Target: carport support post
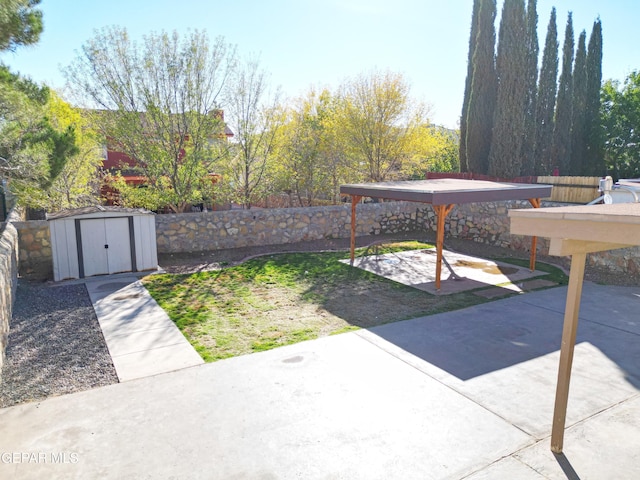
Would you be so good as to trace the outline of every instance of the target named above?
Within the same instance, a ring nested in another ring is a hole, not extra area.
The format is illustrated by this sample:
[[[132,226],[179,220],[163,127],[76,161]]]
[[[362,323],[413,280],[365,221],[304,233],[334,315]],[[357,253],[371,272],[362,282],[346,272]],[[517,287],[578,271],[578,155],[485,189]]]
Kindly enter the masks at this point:
[[[572,363],[577,331],[579,311],[586,260],[586,253],[574,253],[572,256],[565,311],[556,394],[551,439],[551,450],[555,453],[562,453],[564,432],[568,399]]]
[[[363,196],[357,195],[351,195],[351,216],[350,251],[350,265],[353,266],[355,257],[356,231],[356,206],[361,200]]]
[[[436,214],[437,221],[436,240],[437,259],[436,268],[436,291],[440,290],[441,278],[441,269],[443,252],[445,223],[446,217],[454,207],[453,203],[448,205],[433,205],[433,208]]]
[[[536,256],[537,244],[537,237],[533,236],[531,240],[530,266],[530,269],[532,272],[535,271]],[[532,198],[528,200],[534,208],[540,208],[541,202],[539,198]]]

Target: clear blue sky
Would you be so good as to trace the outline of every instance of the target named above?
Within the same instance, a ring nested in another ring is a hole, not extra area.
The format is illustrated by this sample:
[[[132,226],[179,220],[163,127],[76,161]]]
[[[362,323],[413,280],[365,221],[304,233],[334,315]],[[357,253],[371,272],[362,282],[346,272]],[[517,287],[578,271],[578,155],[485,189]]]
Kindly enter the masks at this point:
[[[61,69],[68,65],[95,29],[110,25],[124,26],[135,39],[150,31],[204,29],[212,38],[222,34],[228,43],[237,44],[240,54],[259,54],[262,66],[271,74],[271,84],[280,85],[285,95],[293,97],[306,93],[310,86],[335,88],[343,79],[376,69],[402,73],[411,86],[412,96],[432,105],[432,122],[456,128],[461,107],[465,79],[472,0],[119,0],[42,0],[45,30],[38,45],[3,54],[0,58],[13,69],[58,89],[65,85]],[[568,11],[572,11],[575,37],[584,29],[590,34],[593,22],[599,15],[603,25],[603,78],[623,80],[631,70],[640,69],[640,1],[633,0],[538,0],[539,40],[542,49],[551,7],[557,8],[560,50]],[[498,0],[498,13],[502,7],[502,0]]]

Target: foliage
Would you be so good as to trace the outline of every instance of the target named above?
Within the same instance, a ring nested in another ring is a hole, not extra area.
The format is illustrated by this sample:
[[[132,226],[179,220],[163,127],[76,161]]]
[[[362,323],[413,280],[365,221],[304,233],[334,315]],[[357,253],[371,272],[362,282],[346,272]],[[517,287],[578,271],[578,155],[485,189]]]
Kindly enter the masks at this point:
[[[526,36],[526,18],[524,0],[505,0],[501,17],[496,62],[496,72],[498,79],[496,102],[493,120],[492,140],[489,155],[489,174],[496,177],[513,178],[520,174],[522,144],[525,134],[525,115],[527,107],[528,63]]]
[[[98,168],[102,161],[99,143],[78,110],[73,108],[52,91],[45,109],[49,125],[48,129],[53,130],[52,137],[54,157],[49,165],[50,178],[45,185],[39,185],[34,188],[27,185],[21,185],[25,204],[52,212],[67,208],[72,208],[99,203],[98,191],[99,187]]]
[[[417,129],[426,120],[426,106],[410,101],[409,91],[410,87],[401,75],[388,72],[382,73],[374,72],[346,81],[342,86],[338,94],[337,118],[345,146],[346,154],[356,169],[364,170],[364,181],[378,182],[396,178],[400,175],[403,163],[408,160],[416,153],[414,141]]]
[[[225,161],[219,165],[228,184],[233,199],[248,209],[256,200],[265,196],[268,189],[267,174],[269,163],[275,150],[277,134],[282,122],[282,114],[279,107],[279,91],[273,94],[269,93],[266,75],[256,59],[251,59],[234,72],[227,91],[228,102],[227,111],[234,134],[233,144]]]
[[[9,188],[17,197],[18,203],[31,206],[42,206],[43,202],[54,182],[63,170],[69,158],[78,152],[75,127],[69,124],[63,126],[58,123],[55,113],[49,109],[52,103],[59,100],[49,89],[11,72],[4,66],[0,66],[0,175],[9,182]]]
[[[586,60],[587,62],[586,43],[586,32],[583,30],[580,34],[576,51],[573,72],[573,93],[571,143],[571,153],[569,167],[568,171],[563,173],[571,175],[581,175],[586,174],[584,167],[585,167],[587,138],[586,135],[586,123],[587,79]]]
[[[467,73],[465,82],[465,86],[462,109],[460,120],[459,164],[461,172],[466,172],[468,167],[466,155],[466,141],[467,123],[468,107],[471,90],[471,85],[473,74],[473,60],[474,48],[478,32],[478,17],[481,0],[474,0],[473,5],[468,54],[467,65]]]
[[[608,173],[617,179],[624,178],[640,178],[640,72],[632,71],[621,85],[619,81],[610,80],[606,81],[602,89],[602,123],[605,138],[604,149],[604,155]]]
[[[135,171],[147,178],[146,191],[156,204],[155,208],[167,206],[174,212],[186,211],[193,205],[207,201],[206,192],[210,191],[212,170],[217,160],[226,154],[226,146],[223,117],[219,108],[221,93],[226,84],[235,61],[235,51],[219,37],[212,45],[206,34],[196,31],[181,39],[177,33],[150,33],[141,44],[131,40],[125,28],[112,27],[96,32],[95,36],[84,44],[81,52],[65,73],[69,84],[82,106],[92,109],[92,124],[103,135],[103,141],[136,161]],[[138,196],[131,186],[122,185],[123,198],[127,203]]]
[[[534,154],[534,175],[542,175],[550,173],[552,141],[554,128],[554,112],[556,100],[558,67],[558,47],[556,17],[556,7],[552,8],[548,25],[538,84],[536,107]]]
[[[526,99],[523,142],[521,152],[521,161],[520,175],[533,175],[535,167],[534,153],[535,139],[535,120],[537,100],[538,64],[539,48],[537,32],[538,20],[536,0],[528,0],[526,12],[526,73],[524,81],[525,83]]]
[[[331,132],[332,96],[327,90],[317,93],[312,89],[305,96],[295,100],[286,112],[286,120],[280,132],[278,159],[274,176],[280,190],[295,197],[299,205],[312,205],[320,199],[331,199],[334,193],[333,177],[341,166],[333,162],[341,156],[332,155]]]
[[[586,143],[585,168],[585,174],[597,176],[604,173],[604,164],[603,145],[604,141],[600,118],[601,103],[600,98],[602,83],[602,28],[600,19],[594,22],[589,42],[587,54],[587,66],[585,118]]]
[[[553,141],[551,155],[551,164],[547,165],[543,165],[543,173],[550,174],[553,168],[558,167],[561,173],[567,172],[571,155],[571,130],[573,89],[572,72],[574,53],[574,40],[572,18],[572,13],[569,11],[568,15],[564,39],[562,68],[559,81],[554,121]]]
[[[0,4],[0,51],[15,51],[18,46],[29,45],[36,43],[43,29],[42,16],[42,12],[35,8],[40,4],[40,0],[3,0]]]
[[[480,0],[478,15],[478,33],[474,47],[473,60],[473,71],[467,116],[465,144],[466,148],[467,170],[474,173],[486,174],[488,170],[488,160],[492,137],[492,121],[494,113],[497,93],[497,81],[494,56],[495,34],[494,24],[496,13],[496,0]]]

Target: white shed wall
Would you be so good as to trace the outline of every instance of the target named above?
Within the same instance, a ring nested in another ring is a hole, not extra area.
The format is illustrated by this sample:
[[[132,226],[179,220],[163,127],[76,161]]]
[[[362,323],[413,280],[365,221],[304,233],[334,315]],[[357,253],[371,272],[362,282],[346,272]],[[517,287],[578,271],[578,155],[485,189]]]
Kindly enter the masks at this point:
[[[78,259],[78,249],[76,233],[76,220],[80,220],[81,225],[84,220],[95,219],[103,219],[108,227],[109,218],[133,218],[133,234],[135,245],[136,270],[141,271],[158,269],[155,224],[155,216],[151,214],[133,214],[129,212],[98,212],[53,219],[49,221],[52,248],[54,281],[69,279],[80,278],[80,271]],[[91,260],[84,256],[83,260],[85,264],[85,276],[91,276],[86,274],[92,268],[87,268],[86,262]],[[130,249],[118,248],[124,254],[130,254]],[[125,243],[129,246],[129,237]]]
[[[49,222],[52,249],[54,280],[56,281],[79,278],[79,269],[77,253],[77,245],[74,220],[67,218]]]
[[[135,237],[136,264],[139,271],[158,269],[155,223],[155,218],[151,215],[139,215],[133,217]]]

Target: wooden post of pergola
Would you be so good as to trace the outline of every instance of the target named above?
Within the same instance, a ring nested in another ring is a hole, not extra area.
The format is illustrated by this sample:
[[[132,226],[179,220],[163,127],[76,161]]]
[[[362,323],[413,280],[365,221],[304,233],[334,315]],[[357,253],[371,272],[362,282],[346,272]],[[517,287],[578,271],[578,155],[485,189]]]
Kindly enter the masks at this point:
[[[436,290],[440,290],[441,282],[441,272],[443,253],[444,242],[445,224],[446,217],[450,213],[454,206],[454,204],[450,204],[448,205],[432,205],[436,215],[436,249],[437,257],[436,266]]]
[[[353,266],[355,258],[356,230],[356,208],[357,204],[362,200],[362,196],[358,195],[351,195],[351,219],[350,242],[350,265]]]

